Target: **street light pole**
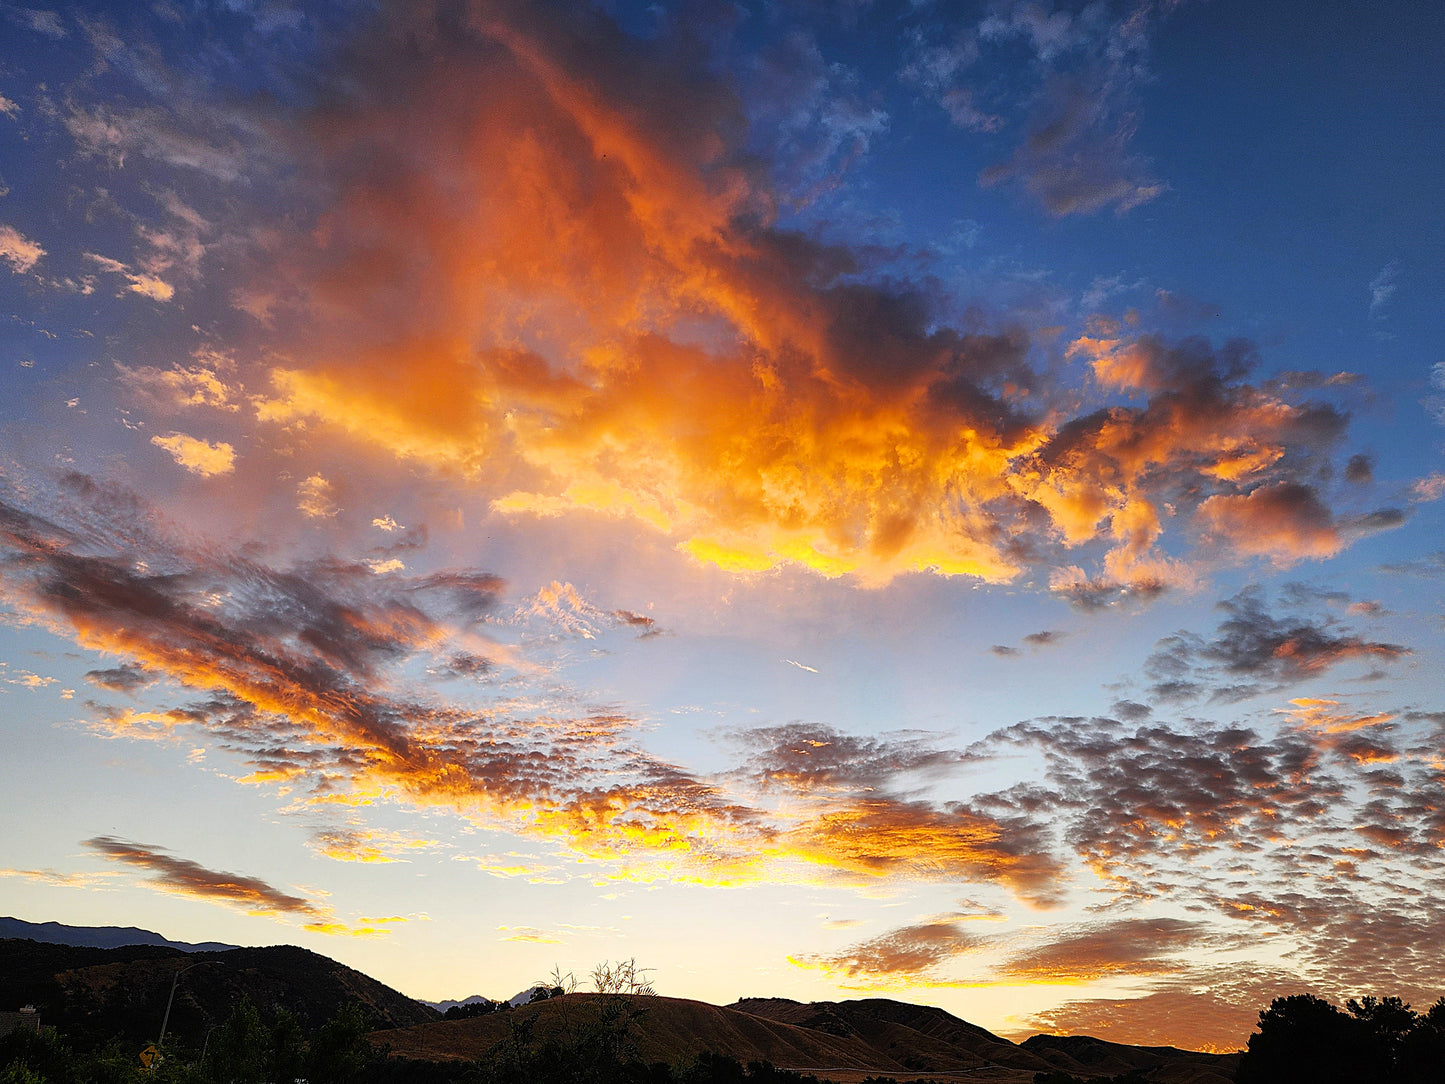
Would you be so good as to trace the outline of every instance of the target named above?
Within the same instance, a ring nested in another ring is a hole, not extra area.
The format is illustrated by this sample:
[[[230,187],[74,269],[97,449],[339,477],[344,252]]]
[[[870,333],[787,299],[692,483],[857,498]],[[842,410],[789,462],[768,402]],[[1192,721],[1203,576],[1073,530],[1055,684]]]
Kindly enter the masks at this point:
[[[159,1038],[156,1044],[158,1048],[162,1046],[167,1028],[174,997],[179,977],[187,971],[208,961],[199,961],[179,970],[174,973],[172,985],[168,999]]]

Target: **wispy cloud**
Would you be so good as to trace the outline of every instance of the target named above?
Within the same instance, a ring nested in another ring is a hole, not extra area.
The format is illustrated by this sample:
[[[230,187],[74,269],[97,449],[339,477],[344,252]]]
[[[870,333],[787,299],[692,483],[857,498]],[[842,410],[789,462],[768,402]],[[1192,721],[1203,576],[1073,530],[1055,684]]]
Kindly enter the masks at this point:
[[[252,914],[263,915],[283,914],[313,919],[322,919],[327,912],[308,899],[281,891],[259,878],[208,869],[193,861],[175,856],[162,847],[131,842],[108,836],[101,836],[83,841],[83,845],[108,859],[147,871],[150,882],[168,891],[239,907]]]
[[[13,273],[22,274],[30,271],[46,254],[45,250],[36,242],[27,238],[13,227],[6,225],[0,225],[0,259],[7,263]]]

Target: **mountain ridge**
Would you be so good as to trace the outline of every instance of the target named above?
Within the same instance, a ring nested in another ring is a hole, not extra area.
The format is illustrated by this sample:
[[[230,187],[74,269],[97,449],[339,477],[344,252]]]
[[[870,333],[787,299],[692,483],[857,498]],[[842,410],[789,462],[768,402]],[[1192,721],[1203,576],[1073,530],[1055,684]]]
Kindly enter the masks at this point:
[[[156,932],[135,927],[101,926],[73,926],[51,921],[34,923],[8,916],[0,916],[0,939],[25,939],[40,942],[78,947],[115,948],[136,945],[173,948],[185,952],[227,951],[241,946],[217,942],[190,943],[171,940]]]

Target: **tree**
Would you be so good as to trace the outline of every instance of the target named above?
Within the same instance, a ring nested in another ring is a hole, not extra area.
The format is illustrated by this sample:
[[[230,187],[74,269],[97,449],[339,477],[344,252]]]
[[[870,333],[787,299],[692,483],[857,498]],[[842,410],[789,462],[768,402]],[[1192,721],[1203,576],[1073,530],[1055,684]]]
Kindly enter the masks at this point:
[[[1410,1010],[1410,1006],[1397,997],[1387,997],[1381,1000],[1368,996],[1360,1000],[1350,999],[1346,1003],[1346,1008],[1358,1024],[1357,1039],[1369,1064],[1392,1069],[1396,1067],[1405,1039],[1415,1027],[1418,1017]]]
[[[1445,997],[1442,997],[1423,1014],[1417,1015],[1414,1026],[1401,1043],[1397,1068],[1398,1078],[1402,1084],[1445,1084]]]
[[[306,1062],[306,1078],[313,1084],[345,1084],[358,1076],[373,1057],[373,1049],[367,1037],[370,1030],[370,1025],[364,1008],[357,1002],[349,1002],[341,1007],[334,1017],[312,1035]]]
[[[265,1079],[271,1052],[271,1031],[262,1021],[258,1010],[247,995],[242,995],[225,1022],[217,1028],[208,1045],[204,1070],[208,1078],[220,1084],[261,1084]]]
[[[1236,1079],[1243,1084],[1354,1084],[1367,1079],[1361,1045],[1356,1040],[1357,1022],[1329,1002],[1308,993],[1273,999],[1269,1007],[1260,1013],[1258,1030],[1250,1039]]]

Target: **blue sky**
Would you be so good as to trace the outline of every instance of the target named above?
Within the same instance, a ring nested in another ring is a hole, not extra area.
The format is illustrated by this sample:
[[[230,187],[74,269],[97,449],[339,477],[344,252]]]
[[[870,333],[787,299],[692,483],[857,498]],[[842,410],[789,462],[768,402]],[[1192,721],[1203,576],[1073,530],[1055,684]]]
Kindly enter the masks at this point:
[[[1445,808],[1440,695],[1444,375],[1437,316],[1442,280],[1439,30],[1430,7],[1172,2],[785,5],[381,4],[158,0],[147,5],[0,6],[0,603],[6,821],[26,824],[0,855],[9,907],[22,919],[146,926],[180,939],[307,944],[422,998],[505,995],[550,973],[632,956],[676,997],[888,995],[936,1004],[1008,1035],[1046,1029],[1232,1050],[1278,993],[1438,995]]]

